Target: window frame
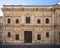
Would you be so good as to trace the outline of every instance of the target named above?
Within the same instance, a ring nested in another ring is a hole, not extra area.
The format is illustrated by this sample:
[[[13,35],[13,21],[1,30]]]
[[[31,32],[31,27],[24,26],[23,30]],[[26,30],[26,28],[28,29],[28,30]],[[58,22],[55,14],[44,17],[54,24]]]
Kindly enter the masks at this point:
[[[26,17],[26,23],[29,24],[30,22],[30,17]]]
[[[16,19],[16,24],[20,23],[19,22],[19,19]]]
[[[37,40],[41,40],[41,34],[37,34]]]
[[[40,19],[37,19],[37,23],[40,24],[41,23]]]
[[[11,32],[8,32],[8,35],[6,36],[11,37]]]
[[[49,37],[49,32],[46,32],[46,37]]]
[[[7,20],[8,25],[9,24],[11,23],[11,19],[9,17]]]
[[[16,34],[15,38],[16,36],[16,38],[14,39],[19,40],[19,34]]]
[[[45,23],[48,24],[49,24],[49,18],[46,18]]]

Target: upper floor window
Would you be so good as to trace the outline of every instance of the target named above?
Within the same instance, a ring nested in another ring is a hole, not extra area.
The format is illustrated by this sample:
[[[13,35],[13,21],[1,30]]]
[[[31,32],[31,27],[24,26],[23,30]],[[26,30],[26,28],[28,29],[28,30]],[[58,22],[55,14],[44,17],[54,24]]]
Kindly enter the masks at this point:
[[[49,37],[49,32],[46,32],[46,37]]]
[[[7,22],[10,23],[11,23],[11,19],[8,19]]]
[[[8,37],[11,37],[11,32],[8,32]]]
[[[19,19],[16,19],[16,23],[19,23]]]
[[[37,23],[40,24],[40,19],[39,20],[38,18]]]
[[[49,23],[49,19],[47,17],[46,19],[46,23],[48,24]]]
[[[30,17],[26,17],[26,23],[30,23]]]

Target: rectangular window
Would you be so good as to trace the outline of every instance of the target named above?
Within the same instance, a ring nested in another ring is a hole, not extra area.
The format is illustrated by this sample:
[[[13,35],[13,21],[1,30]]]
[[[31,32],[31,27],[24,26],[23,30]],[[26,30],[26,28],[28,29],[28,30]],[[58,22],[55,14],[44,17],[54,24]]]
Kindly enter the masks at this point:
[[[38,18],[37,23],[40,24],[40,19],[39,20]]]
[[[59,33],[59,44],[60,42],[60,31]]]
[[[19,34],[16,34],[16,40],[19,40]]]
[[[19,19],[16,19],[16,23],[19,23]]]
[[[11,37],[11,32],[8,32],[8,37]]]
[[[26,17],[26,23],[30,23],[30,17]]]
[[[60,33],[59,31],[59,35],[60,37]]]
[[[49,32],[46,32],[46,37],[49,37]]]
[[[7,21],[9,25],[11,23],[11,19],[9,19]]]
[[[37,40],[41,40],[41,35],[39,33],[37,36]]]
[[[60,44],[60,39],[59,42]]]

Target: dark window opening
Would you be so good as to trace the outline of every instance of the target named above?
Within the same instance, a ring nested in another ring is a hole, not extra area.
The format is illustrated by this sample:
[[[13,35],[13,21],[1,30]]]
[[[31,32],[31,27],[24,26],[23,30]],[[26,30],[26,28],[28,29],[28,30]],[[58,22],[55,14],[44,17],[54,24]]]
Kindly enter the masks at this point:
[[[8,37],[11,37],[11,32],[8,32]]]
[[[59,31],[59,35],[60,37],[60,33]]]
[[[37,40],[41,40],[41,35],[39,33],[37,36]]]
[[[60,39],[60,31],[59,33],[59,41]]]
[[[26,17],[26,23],[30,23],[30,17]]]
[[[39,20],[38,18],[37,23],[40,24],[40,19]]]
[[[19,34],[16,34],[16,40],[19,40]]]
[[[49,37],[49,32],[46,32],[46,37]]]
[[[16,19],[16,23],[19,23],[19,21],[20,20]]]
[[[60,44],[60,39],[59,42]]]
[[[36,11],[38,11],[38,8],[36,8]]]
[[[46,23],[48,24],[49,23],[49,19],[47,17],[46,19]]]
[[[12,20],[8,19],[8,23],[11,23],[11,21]]]

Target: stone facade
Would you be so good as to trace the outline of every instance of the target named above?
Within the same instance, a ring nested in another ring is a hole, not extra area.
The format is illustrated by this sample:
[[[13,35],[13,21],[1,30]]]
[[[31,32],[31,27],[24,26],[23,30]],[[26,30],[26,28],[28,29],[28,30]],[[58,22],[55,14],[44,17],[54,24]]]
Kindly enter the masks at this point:
[[[37,43],[42,44],[60,44],[60,36],[59,38],[60,34],[59,36],[60,28],[60,5],[56,4],[58,5],[50,6],[42,6],[36,5],[38,6],[32,5],[4,5],[2,9],[3,13],[3,27],[4,25],[3,32],[3,43],[20,43],[18,44],[23,43],[30,43],[39,44]],[[26,23],[26,17],[29,17],[30,19],[30,23]],[[16,23],[16,19],[20,20],[19,21],[19,23]],[[40,23],[36,23],[39,22],[36,20],[40,19]],[[8,19],[10,19],[10,23],[8,23]],[[9,33],[7,32],[10,32],[11,35],[10,36],[8,35]],[[49,23],[46,23],[46,18],[48,21],[47,22]],[[30,33],[31,34],[28,33],[29,31]],[[30,34],[31,37],[29,37]],[[16,39],[17,38],[19,39]]]

